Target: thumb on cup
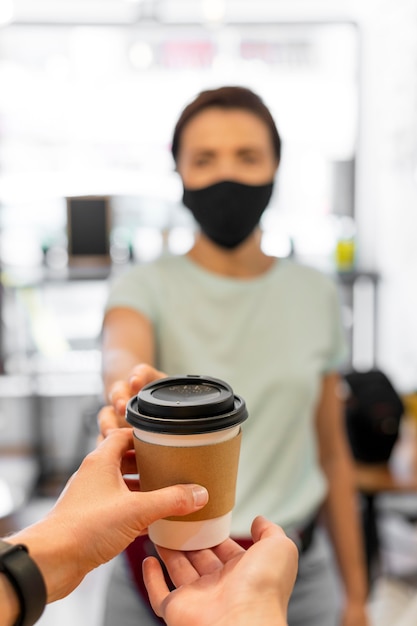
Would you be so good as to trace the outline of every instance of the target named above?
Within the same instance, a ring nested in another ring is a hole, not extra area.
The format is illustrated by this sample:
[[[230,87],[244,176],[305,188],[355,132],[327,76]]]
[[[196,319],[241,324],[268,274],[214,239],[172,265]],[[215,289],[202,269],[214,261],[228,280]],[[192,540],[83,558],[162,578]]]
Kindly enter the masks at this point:
[[[209,497],[207,489],[200,485],[188,484],[182,485],[175,485],[152,491],[138,493],[140,500],[140,504],[141,520],[144,527],[145,527],[160,519],[171,516],[181,516],[190,514],[201,509],[207,504]]]

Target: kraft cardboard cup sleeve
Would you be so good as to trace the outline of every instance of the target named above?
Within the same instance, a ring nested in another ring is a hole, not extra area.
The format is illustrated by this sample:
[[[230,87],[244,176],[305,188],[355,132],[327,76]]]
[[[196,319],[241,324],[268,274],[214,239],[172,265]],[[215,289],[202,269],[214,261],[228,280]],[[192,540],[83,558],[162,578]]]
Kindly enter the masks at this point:
[[[150,525],[148,531],[153,542],[164,547],[181,550],[194,550],[212,547],[219,544],[229,536],[232,511],[234,505],[241,436],[241,423],[249,417],[244,400],[235,394],[230,386],[224,381],[206,376],[189,375],[164,378],[147,385],[135,396],[129,400],[126,411],[126,420],[133,426],[136,457],[142,492],[182,483],[194,483],[204,485],[209,493],[209,502],[202,510],[187,516],[167,518]]]

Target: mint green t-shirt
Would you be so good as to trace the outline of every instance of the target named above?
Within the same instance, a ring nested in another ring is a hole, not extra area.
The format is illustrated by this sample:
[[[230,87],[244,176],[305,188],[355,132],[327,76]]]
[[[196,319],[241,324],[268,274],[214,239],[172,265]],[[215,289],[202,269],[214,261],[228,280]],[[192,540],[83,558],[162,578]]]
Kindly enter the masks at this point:
[[[238,279],[221,276],[207,271],[184,256],[164,257],[153,263],[135,266],[113,281],[106,308],[127,307],[139,311],[151,320],[154,330],[157,356],[156,367],[169,375],[194,374],[208,375],[226,380],[247,403],[250,418],[244,423],[235,509],[233,513],[232,532],[235,536],[249,536],[252,519],[259,514],[287,528],[299,524],[316,510],[325,497],[326,481],[318,462],[314,418],[322,375],[339,368],[346,354],[346,344],[341,322],[337,288],[331,279],[318,271],[288,260],[277,260],[267,273],[252,279]]]

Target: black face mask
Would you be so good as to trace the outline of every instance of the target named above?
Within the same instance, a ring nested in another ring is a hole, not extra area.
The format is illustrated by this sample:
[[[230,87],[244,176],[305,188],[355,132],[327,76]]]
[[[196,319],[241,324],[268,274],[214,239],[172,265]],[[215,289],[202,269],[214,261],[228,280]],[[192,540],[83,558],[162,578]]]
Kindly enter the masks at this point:
[[[190,189],[184,188],[183,203],[189,209],[200,226],[203,233],[218,246],[230,249],[235,248],[249,236],[258,224],[262,214],[267,206],[271,197],[273,189],[273,182],[262,185],[249,185],[233,181],[223,181],[204,188],[196,189]]]

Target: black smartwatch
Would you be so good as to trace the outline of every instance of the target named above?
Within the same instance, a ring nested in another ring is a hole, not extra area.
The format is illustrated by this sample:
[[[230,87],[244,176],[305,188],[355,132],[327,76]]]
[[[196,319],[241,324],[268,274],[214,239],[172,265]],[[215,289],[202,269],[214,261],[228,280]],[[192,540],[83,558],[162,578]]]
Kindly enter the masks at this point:
[[[20,615],[14,626],[32,626],[39,619],[43,612],[46,604],[47,596],[45,583],[42,575],[36,564],[29,556],[27,547],[21,544],[14,545],[0,540],[0,572],[6,576],[16,592],[20,605]]]

